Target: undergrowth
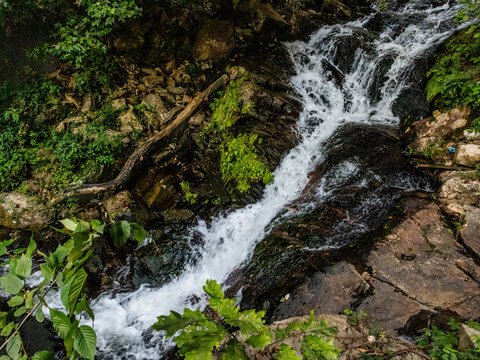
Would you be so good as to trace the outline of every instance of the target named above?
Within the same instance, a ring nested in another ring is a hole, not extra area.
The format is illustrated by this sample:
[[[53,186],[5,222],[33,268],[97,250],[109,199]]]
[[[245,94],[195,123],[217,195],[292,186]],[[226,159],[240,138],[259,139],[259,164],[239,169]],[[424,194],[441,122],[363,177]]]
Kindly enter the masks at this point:
[[[257,146],[262,143],[262,139],[256,134],[241,133],[236,136],[231,133],[231,128],[241,115],[247,112],[251,105],[242,107],[243,101],[241,97],[241,88],[245,81],[244,77],[230,82],[225,91],[219,93],[220,97],[214,100],[209,107],[214,111],[207,129],[216,134],[220,137],[221,141],[218,147],[221,153],[220,166],[223,180],[228,187],[233,182],[237,190],[241,192],[245,192],[249,190],[252,183],[261,181],[266,184],[273,180],[273,175],[265,162],[261,158]]]

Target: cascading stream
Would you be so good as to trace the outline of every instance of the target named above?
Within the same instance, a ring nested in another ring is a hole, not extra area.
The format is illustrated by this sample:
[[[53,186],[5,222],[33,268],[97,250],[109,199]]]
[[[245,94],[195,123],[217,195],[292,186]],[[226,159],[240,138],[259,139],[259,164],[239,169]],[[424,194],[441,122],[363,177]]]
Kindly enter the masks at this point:
[[[398,32],[388,25],[380,34],[372,34],[372,40],[365,49],[356,49],[355,58],[350,70],[344,74],[343,81],[335,81],[335,74],[341,72],[336,59],[340,40],[363,29],[372,16],[357,22],[322,28],[306,42],[295,42],[287,45],[298,74],[292,78],[291,83],[303,102],[303,109],[297,127],[302,142],[288,153],[274,173],[275,181],[266,187],[263,198],[258,202],[231,213],[227,216],[214,219],[208,228],[203,221],[191,231],[202,234],[204,243],[196,249],[199,255],[198,261],[193,265],[188,266],[180,276],[159,289],[143,286],[133,293],[104,294],[92,303],[96,315],[95,328],[98,338],[98,344],[104,358],[119,359],[158,359],[168,345],[159,334],[148,331],[158,316],[168,314],[171,310],[182,311],[184,307],[200,308],[205,305],[202,299],[202,286],[208,278],[224,281],[232,271],[251,256],[255,245],[264,238],[273,219],[291,202],[297,199],[308,182],[308,175],[322,159],[322,146],[342,124],[351,123],[377,124],[397,126],[398,120],[392,113],[392,104],[406,84],[408,73],[417,57],[433,46],[445,40],[453,31],[451,20],[457,10],[447,4],[436,8],[417,5],[413,2],[397,12],[398,19],[410,17],[416,20]],[[384,77],[383,85],[378,88],[379,100],[372,97],[376,69],[387,57],[392,59]]]

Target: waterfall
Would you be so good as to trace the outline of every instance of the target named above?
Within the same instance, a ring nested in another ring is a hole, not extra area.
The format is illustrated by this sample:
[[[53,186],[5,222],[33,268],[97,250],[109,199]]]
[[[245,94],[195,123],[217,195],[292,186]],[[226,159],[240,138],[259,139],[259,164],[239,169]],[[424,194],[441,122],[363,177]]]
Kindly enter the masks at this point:
[[[392,13],[401,21],[411,21],[406,25],[395,22],[376,33],[365,27],[373,20],[374,14],[355,22],[321,28],[305,42],[297,41],[286,45],[289,51],[297,73],[291,80],[292,86],[303,102],[303,110],[298,120],[297,127],[301,141],[283,159],[274,173],[275,180],[266,187],[262,200],[228,214],[215,218],[208,227],[202,220],[192,231],[203,236],[203,245],[195,245],[198,258],[196,262],[186,267],[181,275],[158,289],[144,285],[134,292],[126,293],[104,293],[91,304],[96,317],[94,326],[98,337],[98,345],[104,359],[158,359],[171,343],[163,339],[161,334],[153,332],[149,329],[158,316],[169,314],[170,310],[182,311],[184,307],[202,308],[206,303],[202,295],[202,286],[208,278],[223,282],[233,270],[249,259],[257,243],[263,239],[270,229],[272,220],[290,203],[298,198],[308,182],[308,175],[323,158],[322,146],[342,124],[353,123],[398,126],[398,119],[392,112],[392,104],[404,88],[408,85],[409,73],[416,59],[429,49],[445,40],[455,30],[452,22],[456,9],[448,4],[440,6],[425,6],[425,2],[411,2]],[[345,39],[357,38],[359,33],[365,35],[364,44],[356,48],[349,64],[343,64]],[[385,69],[379,78],[378,72],[381,67]]]

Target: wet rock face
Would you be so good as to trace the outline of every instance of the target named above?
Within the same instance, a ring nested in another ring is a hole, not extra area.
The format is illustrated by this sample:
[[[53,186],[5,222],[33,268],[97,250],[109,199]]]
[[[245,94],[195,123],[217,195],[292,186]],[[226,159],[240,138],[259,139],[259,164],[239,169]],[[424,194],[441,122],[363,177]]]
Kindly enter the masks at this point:
[[[347,307],[367,312],[370,323],[377,323],[386,330],[399,330],[412,325],[412,319],[419,319],[428,313],[430,317],[447,312],[463,319],[480,317],[479,267],[472,259],[468,257],[443,220],[439,206],[432,201],[413,197],[408,199],[402,204],[404,209],[404,220],[395,227],[390,234],[376,241],[376,247],[362,258],[356,258],[368,272],[361,273],[348,262],[343,261],[315,273],[299,285],[279,304],[273,312],[273,319],[278,320],[305,313],[312,309],[317,313],[340,313]],[[469,219],[470,227],[475,221],[474,213]],[[427,319],[424,323],[417,323],[418,328],[425,327]]]
[[[278,300],[288,292],[292,285],[303,279],[316,268],[327,264],[321,254],[331,248],[337,248],[357,242],[368,234],[380,228],[394,210],[398,199],[405,192],[428,188],[428,181],[407,162],[391,129],[380,129],[376,127],[361,125],[347,125],[340,129],[327,144],[325,158],[311,174],[311,179],[299,199],[289,206],[287,210],[276,219],[277,224],[263,241],[257,245],[252,259],[245,270],[246,285],[243,289],[243,306],[268,307],[267,301]]]
[[[196,60],[200,61],[204,61],[212,59],[219,59],[226,58],[230,53],[234,45],[233,32],[233,23],[230,21],[208,20],[198,32],[195,44],[194,53]]]

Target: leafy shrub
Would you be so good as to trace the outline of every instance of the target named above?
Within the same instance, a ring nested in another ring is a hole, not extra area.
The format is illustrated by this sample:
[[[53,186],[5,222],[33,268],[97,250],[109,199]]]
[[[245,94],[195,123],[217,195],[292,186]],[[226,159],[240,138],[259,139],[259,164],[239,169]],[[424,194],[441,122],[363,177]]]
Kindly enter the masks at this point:
[[[196,193],[192,193],[190,189],[190,185],[188,182],[184,181],[183,180],[180,184],[182,190],[185,196],[186,202],[187,200],[190,204],[194,204],[196,201],[198,196]]]
[[[142,10],[136,5],[135,0],[123,0],[119,1],[107,0],[84,0],[79,3],[78,12],[70,17],[64,24],[56,24],[56,31],[54,35],[55,44],[46,44],[37,49],[36,53],[57,57],[63,61],[71,62],[77,69],[81,69],[88,65],[95,64],[101,64],[104,60],[104,55],[108,52],[107,37],[113,30],[116,26],[140,15]]]
[[[225,298],[221,287],[215,280],[207,280],[204,290],[209,296],[209,311],[204,313],[199,310],[193,311],[185,307],[183,315],[173,311],[167,316],[159,316],[157,322],[152,326],[154,330],[165,331],[167,337],[172,337],[180,332],[175,338],[180,354],[187,360],[201,360],[212,359],[212,352],[216,352],[223,360],[239,359],[244,360],[248,359],[244,349],[245,344],[256,351],[266,350],[273,354],[273,358],[285,360],[295,360],[300,359],[289,345],[281,344],[277,352],[271,347],[273,338],[278,342],[287,339],[294,331],[302,333],[302,343],[301,348],[304,360],[310,360],[319,359],[332,360],[336,359],[340,351],[333,346],[333,339],[337,329],[329,327],[325,321],[314,321],[313,310],[308,321],[291,322],[285,329],[277,330],[274,335],[265,324],[263,318],[266,312],[251,310],[241,311],[235,304],[237,300]],[[239,333],[244,340],[240,341]]]
[[[444,331],[434,326],[430,329],[423,329],[424,335],[416,340],[418,345],[426,350],[433,360],[472,360],[480,358],[480,349],[473,348],[469,348],[463,351],[458,350],[457,345],[458,347],[459,336],[458,331],[461,325],[452,318],[449,323],[451,331]],[[465,324],[480,331],[480,324],[474,321],[470,321]],[[477,339],[477,343],[480,347],[480,339]]]

